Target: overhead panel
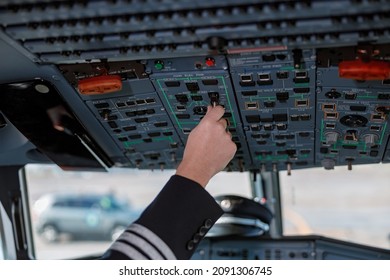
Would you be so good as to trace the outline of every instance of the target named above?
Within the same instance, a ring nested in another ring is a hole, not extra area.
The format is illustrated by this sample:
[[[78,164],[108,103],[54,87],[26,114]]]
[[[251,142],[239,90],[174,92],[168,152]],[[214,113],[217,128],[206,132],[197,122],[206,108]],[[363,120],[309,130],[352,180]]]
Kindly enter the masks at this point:
[[[158,0],[136,1],[66,1],[0,1],[0,39],[38,66],[34,76],[58,89],[64,101],[85,130],[85,135],[93,135],[95,147],[101,146],[98,154],[108,154],[106,161],[117,166],[146,169],[176,168],[181,159],[189,135],[206,114],[208,106],[223,105],[229,130],[238,152],[225,169],[229,171],[257,170],[287,170],[321,166],[332,170],[335,166],[385,162],[390,162],[389,128],[390,100],[389,78],[390,36],[390,4],[389,0],[299,1],[274,1],[236,0],[184,1]],[[46,69],[55,70],[55,75]]]

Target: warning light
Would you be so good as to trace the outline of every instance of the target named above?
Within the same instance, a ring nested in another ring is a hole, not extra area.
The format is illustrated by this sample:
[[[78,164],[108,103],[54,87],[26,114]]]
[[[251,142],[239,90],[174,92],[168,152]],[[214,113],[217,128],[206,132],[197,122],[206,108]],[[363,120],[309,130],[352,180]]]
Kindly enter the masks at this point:
[[[205,63],[208,67],[212,67],[215,66],[215,59],[211,57],[207,57],[205,61]]]
[[[365,62],[360,59],[352,61],[343,61],[339,63],[339,77],[349,79],[360,80],[364,81],[369,80],[385,80],[390,78],[390,62],[377,60],[373,60]]]
[[[99,94],[103,94],[122,90],[122,83],[120,75],[102,75],[100,76],[92,77],[79,80],[78,85],[78,89],[81,94],[90,95]]]

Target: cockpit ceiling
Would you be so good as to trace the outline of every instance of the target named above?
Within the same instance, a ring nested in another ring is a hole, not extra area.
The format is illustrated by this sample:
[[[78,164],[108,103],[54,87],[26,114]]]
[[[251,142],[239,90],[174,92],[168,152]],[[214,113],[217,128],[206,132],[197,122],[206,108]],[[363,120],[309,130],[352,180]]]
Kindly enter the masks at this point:
[[[320,166],[333,170],[334,166],[386,162],[390,161],[388,116],[390,111],[390,60],[390,1],[216,1],[165,1],[119,1],[3,1],[0,5],[1,39],[35,66],[29,70],[22,64],[20,78],[15,73],[12,80],[2,78],[0,110],[35,146],[53,161],[66,168],[116,166],[146,169],[175,168],[181,159],[188,135],[204,115],[208,105],[219,104],[225,107],[230,131],[238,148],[236,156],[227,167],[227,171],[260,170],[287,170]],[[40,132],[38,123],[50,124],[46,114],[37,114],[47,111],[52,105],[49,99],[63,106],[70,117],[68,134],[61,135],[51,129],[60,144],[72,136],[76,150],[70,151],[64,145],[48,152],[47,133]],[[16,101],[24,109],[14,113],[12,107]],[[9,58],[8,65],[17,70]],[[6,66],[1,70],[8,77]],[[83,158],[73,157],[75,153]]]

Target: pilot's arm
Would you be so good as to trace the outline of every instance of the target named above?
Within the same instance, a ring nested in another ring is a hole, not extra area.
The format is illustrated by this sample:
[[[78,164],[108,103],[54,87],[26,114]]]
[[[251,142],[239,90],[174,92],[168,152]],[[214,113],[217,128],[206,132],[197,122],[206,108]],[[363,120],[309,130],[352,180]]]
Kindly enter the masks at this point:
[[[103,255],[102,259],[189,259],[199,243],[208,231],[223,213],[221,209],[210,194],[204,189],[211,178],[220,171],[224,169],[236,152],[236,145],[232,142],[230,133],[226,131],[227,121],[223,118],[224,112],[224,107],[218,106],[213,108],[209,107],[206,115],[189,136],[184,153],[183,159],[176,171],[176,175],[172,176],[160,193],[141,215],[111,246]]]

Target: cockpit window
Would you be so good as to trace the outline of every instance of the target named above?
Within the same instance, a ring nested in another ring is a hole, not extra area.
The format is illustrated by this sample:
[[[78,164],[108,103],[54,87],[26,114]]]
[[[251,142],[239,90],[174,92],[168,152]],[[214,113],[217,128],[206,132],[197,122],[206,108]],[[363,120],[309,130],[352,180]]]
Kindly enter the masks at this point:
[[[3,249],[4,251],[3,246],[3,241],[2,230],[0,230],[0,260],[4,260],[4,256]],[[1,223],[0,226],[1,227],[2,227]],[[0,210],[1,212],[1,208]]]
[[[126,226],[136,219],[146,206],[153,200],[165,183],[175,172],[174,170],[152,171],[114,168],[106,172],[77,172],[63,171],[55,165],[27,165],[26,169],[28,196],[30,200],[35,255],[36,259],[68,259],[94,255],[98,256],[108,248],[113,240],[124,230]],[[390,249],[390,190],[389,186],[390,178],[389,165],[356,165],[351,172],[345,167],[338,167],[330,171],[319,168],[293,171],[291,176],[287,176],[287,172],[280,172],[281,203],[284,235],[319,235],[386,249]],[[215,197],[222,195],[236,195],[250,198],[254,196],[250,181],[251,176],[246,172],[221,172],[208,183],[207,190]]]
[[[282,202],[284,235],[302,235],[315,234],[361,244],[389,249],[390,243],[390,165],[355,165],[352,170],[348,172],[347,167],[337,167],[333,170],[328,171],[320,168],[293,171],[291,176],[287,176],[287,172],[280,172],[280,178]]]
[[[112,241],[125,229],[127,225],[134,221],[175,172],[174,170],[152,171],[114,168],[106,172],[77,172],[63,171],[55,165],[26,165],[27,186],[32,212],[32,226],[36,259],[68,259],[101,254],[109,247]],[[223,172],[217,175],[208,183],[207,190],[214,196],[226,194],[237,195],[252,198],[249,173]]]

